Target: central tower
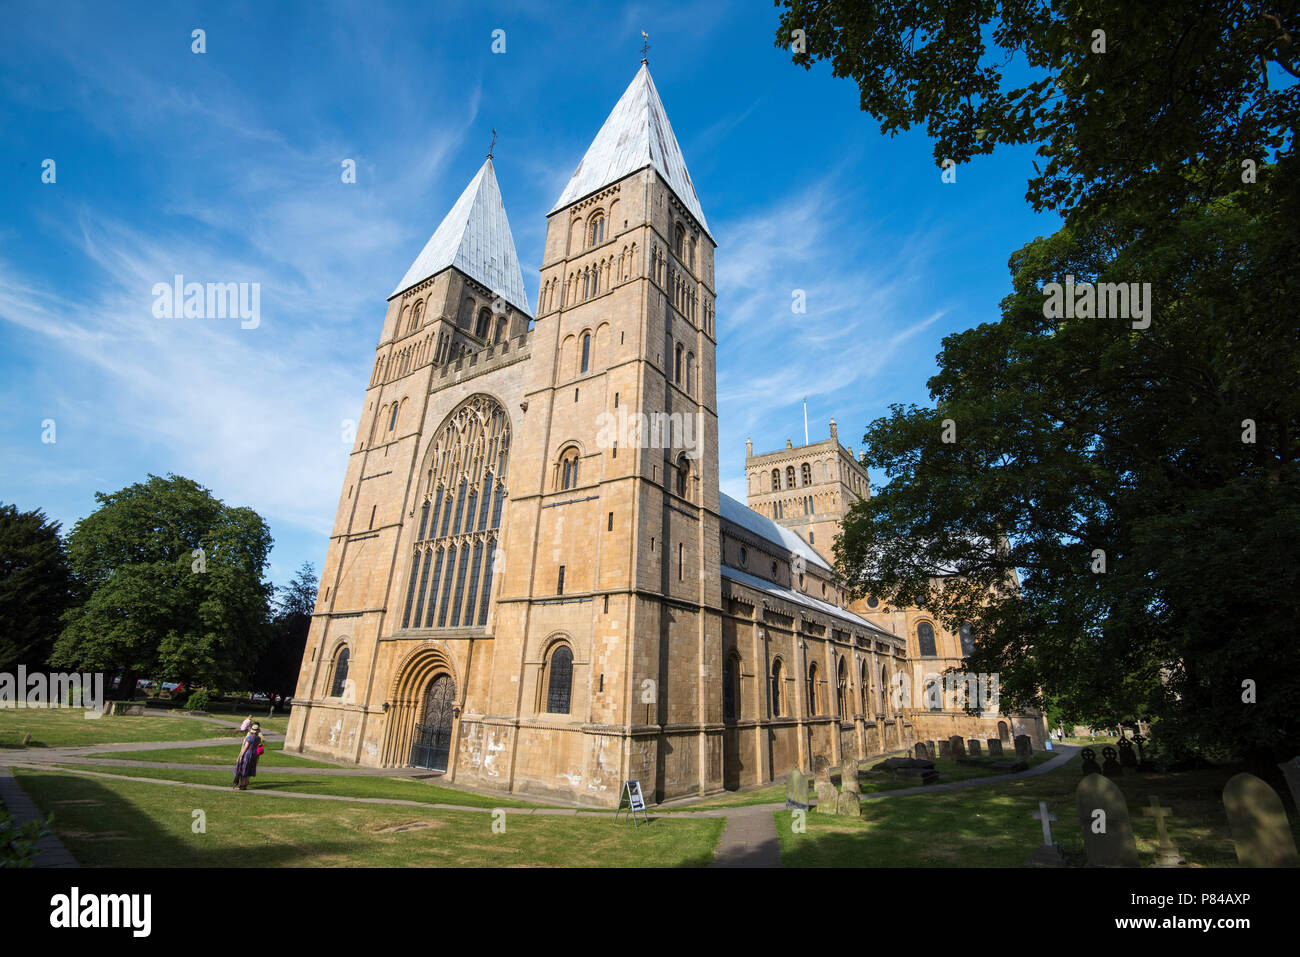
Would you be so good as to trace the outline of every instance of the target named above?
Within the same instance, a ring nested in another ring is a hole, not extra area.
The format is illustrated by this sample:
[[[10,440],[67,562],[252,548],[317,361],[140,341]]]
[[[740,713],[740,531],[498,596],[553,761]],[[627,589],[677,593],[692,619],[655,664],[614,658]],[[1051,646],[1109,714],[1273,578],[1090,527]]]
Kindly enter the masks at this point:
[[[512,755],[510,790],[568,793],[581,802],[615,804],[623,779],[638,779],[653,800],[721,788],[720,591],[713,252],[715,247],[684,160],[647,67],[643,65],[603,125],[548,217],[538,305],[521,422],[514,444],[505,567],[498,596],[492,697],[481,723],[486,740],[466,743],[483,755],[506,748]],[[553,687],[572,687],[572,701],[557,700]],[[516,720],[496,723],[493,715],[518,715]]]

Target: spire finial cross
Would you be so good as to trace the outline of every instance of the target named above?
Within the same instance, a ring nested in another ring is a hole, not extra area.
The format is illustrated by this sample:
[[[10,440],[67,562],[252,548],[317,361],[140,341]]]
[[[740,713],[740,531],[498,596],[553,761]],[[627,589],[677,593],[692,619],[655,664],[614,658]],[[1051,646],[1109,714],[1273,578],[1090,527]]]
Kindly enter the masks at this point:
[[[487,159],[492,159],[494,154],[494,148],[497,135],[495,128],[492,128],[491,132],[492,134],[489,150],[487,153]]]
[[[648,42],[648,34],[644,29],[641,33],[643,40],[641,64],[648,65],[648,50],[650,46]]]

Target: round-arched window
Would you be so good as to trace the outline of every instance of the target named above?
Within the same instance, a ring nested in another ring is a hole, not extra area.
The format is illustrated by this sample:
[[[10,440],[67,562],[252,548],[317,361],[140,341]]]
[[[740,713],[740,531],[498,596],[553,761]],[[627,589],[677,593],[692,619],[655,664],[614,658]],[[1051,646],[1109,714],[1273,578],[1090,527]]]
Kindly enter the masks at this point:
[[[919,654],[923,657],[933,657],[937,655],[935,636],[933,626],[928,622],[923,622],[918,625],[917,632],[919,648]]]

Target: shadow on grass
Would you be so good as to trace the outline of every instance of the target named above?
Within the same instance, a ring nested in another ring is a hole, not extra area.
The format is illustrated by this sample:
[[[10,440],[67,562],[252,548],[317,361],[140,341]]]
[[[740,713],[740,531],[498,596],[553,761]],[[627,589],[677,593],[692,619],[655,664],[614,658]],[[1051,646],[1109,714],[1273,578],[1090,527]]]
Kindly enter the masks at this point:
[[[79,863],[88,867],[140,867],[165,866],[214,867],[272,867],[308,864],[308,857],[330,852],[332,846],[313,843],[309,856],[302,848],[289,844],[266,843],[232,847],[219,837],[208,839],[209,835],[242,826],[236,808],[219,806],[205,793],[195,793],[192,809],[160,815],[157,808],[143,807],[91,778],[34,771],[17,771],[18,782],[42,811],[53,816],[52,829]],[[194,833],[195,809],[204,809],[206,833]],[[159,795],[163,803],[177,795]]]

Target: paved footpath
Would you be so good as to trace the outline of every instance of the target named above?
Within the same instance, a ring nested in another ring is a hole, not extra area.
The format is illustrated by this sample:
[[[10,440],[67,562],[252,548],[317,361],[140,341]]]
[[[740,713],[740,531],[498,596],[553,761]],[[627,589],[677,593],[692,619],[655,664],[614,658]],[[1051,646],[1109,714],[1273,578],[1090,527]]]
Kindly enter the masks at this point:
[[[18,825],[43,818],[41,813],[29,796],[23,791],[7,767],[0,766],[0,800]],[[40,852],[33,862],[33,867],[52,868],[58,867],[73,868],[80,866],[55,835],[51,833],[37,842],[36,847]]]
[[[782,863],[774,815],[777,805],[766,804],[743,807],[718,813],[726,818],[726,824],[715,852],[715,859],[710,866],[717,868],[781,867]]]

